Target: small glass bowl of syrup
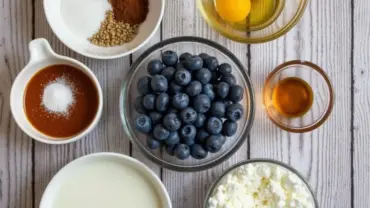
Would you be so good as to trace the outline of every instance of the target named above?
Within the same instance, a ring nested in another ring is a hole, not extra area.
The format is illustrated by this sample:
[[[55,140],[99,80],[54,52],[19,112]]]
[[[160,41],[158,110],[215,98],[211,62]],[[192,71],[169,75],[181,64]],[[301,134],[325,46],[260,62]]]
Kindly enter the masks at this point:
[[[300,133],[312,131],[323,124],[329,116],[332,110],[334,103],[334,93],[332,85],[326,73],[318,66],[312,63],[298,60],[295,60],[284,63],[277,67],[274,71],[270,73],[265,83],[263,94],[263,100],[264,106],[271,121],[278,126],[283,129],[290,132]]]

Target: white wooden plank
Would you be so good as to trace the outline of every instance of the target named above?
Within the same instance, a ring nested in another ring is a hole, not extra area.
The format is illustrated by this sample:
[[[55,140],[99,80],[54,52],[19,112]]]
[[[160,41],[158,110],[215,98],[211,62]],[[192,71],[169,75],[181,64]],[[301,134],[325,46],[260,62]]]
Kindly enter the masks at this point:
[[[248,146],[246,142],[229,160],[216,167],[206,171],[191,173],[186,173],[176,172],[165,169],[163,169],[163,181],[170,195],[174,208],[195,208],[202,207],[208,190],[213,181],[221,174],[223,170],[240,161],[247,159]],[[247,56],[247,45],[232,42],[217,34],[211,29],[207,25],[199,13],[193,0],[183,0],[181,1],[167,1],[166,10],[163,22],[163,38],[166,39],[172,37],[189,35],[196,36],[200,36],[217,42],[226,47],[234,53],[247,68],[248,63]]]
[[[11,86],[13,81],[18,73],[25,65],[28,61],[28,43],[32,38],[32,5],[31,1],[25,2],[21,0],[3,0],[0,4],[0,79],[1,86],[0,89],[0,207],[6,207],[27,208],[33,205],[32,184],[32,146],[32,140],[22,132],[15,122],[10,112],[9,99]]]
[[[312,0],[307,9],[301,23],[284,37],[266,44],[254,45],[251,48],[252,79],[257,93],[257,102],[256,121],[251,133],[251,158],[272,158],[288,163],[299,170],[309,181],[317,195],[320,207],[350,207],[351,178],[350,125],[351,114],[350,109],[350,90],[351,82],[350,78],[351,66],[350,60],[351,38],[350,25],[351,18],[350,1],[338,1],[330,0],[326,1]],[[331,79],[337,94],[335,107],[329,120],[321,127],[313,132],[302,134],[291,134],[279,129],[269,121],[262,106],[262,89],[266,77],[278,64],[293,59],[303,59],[316,63],[326,71]]]
[[[61,43],[52,32],[46,21],[44,16],[42,0],[36,0],[35,5],[36,12],[35,13],[35,27],[36,37],[44,37],[50,42],[53,49],[58,53],[75,58],[88,66],[96,75],[102,87],[104,104],[102,117],[100,122],[94,131],[80,141],[69,145],[56,146],[52,146],[39,143],[35,144],[35,192],[36,208],[39,204],[39,201],[46,186],[52,177],[59,169],[72,160],[84,155],[95,152],[102,152],[106,151],[122,153],[128,155],[130,154],[130,148],[129,139],[125,137],[120,118],[118,105],[120,91],[123,80],[129,68],[129,57],[106,61],[100,60],[96,60],[84,57],[73,52]]]
[[[353,73],[354,88],[353,95],[354,96],[353,133],[354,150],[353,155],[353,165],[354,171],[353,180],[354,196],[353,203],[354,207],[362,208],[369,207],[370,201],[370,140],[369,142],[370,135],[368,115],[370,111],[370,73],[369,69],[370,63],[370,29],[369,31],[370,19],[368,13],[370,10],[370,2],[367,0],[354,0],[354,35],[353,39],[354,41],[353,62],[354,66]]]

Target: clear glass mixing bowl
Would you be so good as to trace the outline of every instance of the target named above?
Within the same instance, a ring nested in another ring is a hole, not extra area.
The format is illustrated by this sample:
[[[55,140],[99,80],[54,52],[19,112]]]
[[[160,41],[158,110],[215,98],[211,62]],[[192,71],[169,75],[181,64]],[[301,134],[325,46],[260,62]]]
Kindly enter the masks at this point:
[[[121,90],[120,99],[120,114],[124,129],[127,135],[136,148],[137,148],[148,158],[159,165],[166,168],[178,171],[201,171],[216,166],[224,161],[237,151],[246,139],[254,119],[255,109],[255,102],[253,88],[249,77],[246,70],[237,58],[228,50],[222,46],[216,43],[206,39],[195,37],[178,37],[163,41],[153,46],[143,53],[132,65],[127,77],[123,82],[123,86]],[[242,118],[238,123],[238,129],[235,136],[227,138],[227,141],[221,150],[217,153],[209,153],[205,159],[199,160],[191,158],[184,160],[177,159],[173,156],[168,155],[165,150],[159,150],[153,151],[146,147],[146,135],[139,133],[135,130],[134,120],[137,115],[134,105],[134,101],[138,95],[136,85],[139,78],[147,74],[147,63],[153,59],[160,59],[162,51],[172,50],[180,54],[186,52],[194,54],[207,53],[218,58],[220,63],[229,63],[233,69],[232,73],[237,79],[237,83],[244,88],[244,98],[240,103],[244,108],[244,114]]]

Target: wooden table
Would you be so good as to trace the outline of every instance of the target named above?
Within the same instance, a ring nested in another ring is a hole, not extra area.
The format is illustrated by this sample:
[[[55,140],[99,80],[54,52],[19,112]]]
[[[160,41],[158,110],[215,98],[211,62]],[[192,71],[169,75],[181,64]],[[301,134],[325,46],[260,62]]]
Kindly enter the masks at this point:
[[[159,175],[169,192],[174,208],[194,208],[201,207],[207,190],[212,182],[223,170],[240,161],[250,158],[273,158],[289,164],[298,169],[309,181],[317,195],[320,207],[327,208],[356,207],[370,207],[370,123],[367,116],[370,112],[370,38],[369,0],[312,0],[301,22],[285,36],[269,43],[257,45],[248,45],[232,42],[214,32],[202,19],[193,0],[167,0],[166,10],[161,28],[148,46],[161,40],[176,36],[191,35],[204,37],[215,41],[229,48],[242,62],[249,71],[254,85],[257,101],[256,119],[248,140],[232,158],[211,170],[194,173],[181,173],[163,169],[149,162],[129,144],[129,140],[125,138],[118,111],[118,101],[120,86],[131,64],[144,49],[128,57],[106,61],[93,60],[74,53],[61,43],[52,32],[45,19],[41,0],[1,0],[0,5],[0,168],[0,208],[14,207],[36,208],[46,186],[53,175],[63,166],[74,159],[90,153],[106,151],[123,153],[142,160]],[[104,107],[102,119],[95,131],[79,142],[68,145],[52,146],[36,142],[24,134],[16,124],[11,116],[9,104],[9,94],[12,81],[29,60],[28,42],[37,37],[44,37],[49,40],[53,48],[58,53],[78,59],[89,66],[97,76],[103,89],[104,97]],[[293,134],[280,130],[268,120],[261,103],[261,90],[265,77],[274,67],[283,62],[291,59],[302,59],[311,61],[323,67],[333,82],[336,94],[335,108],[329,120],[320,128],[312,132],[304,134]]]

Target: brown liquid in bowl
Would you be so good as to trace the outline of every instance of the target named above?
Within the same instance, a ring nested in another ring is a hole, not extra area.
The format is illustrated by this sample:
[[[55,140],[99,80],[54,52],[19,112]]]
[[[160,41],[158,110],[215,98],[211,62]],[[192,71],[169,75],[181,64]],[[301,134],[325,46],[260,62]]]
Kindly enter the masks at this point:
[[[40,132],[46,135],[57,138],[66,138],[74,136],[85,130],[92,122],[96,115],[99,106],[98,91],[94,83],[89,76],[80,70],[68,65],[52,65],[43,69],[33,76],[27,85],[24,100],[24,106],[26,115],[31,124]],[[73,88],[74,102],[70,107],[67,115],[48,111],[42,103],[43,95],[45,87],[50,83],[60,78],[64,79]]]

